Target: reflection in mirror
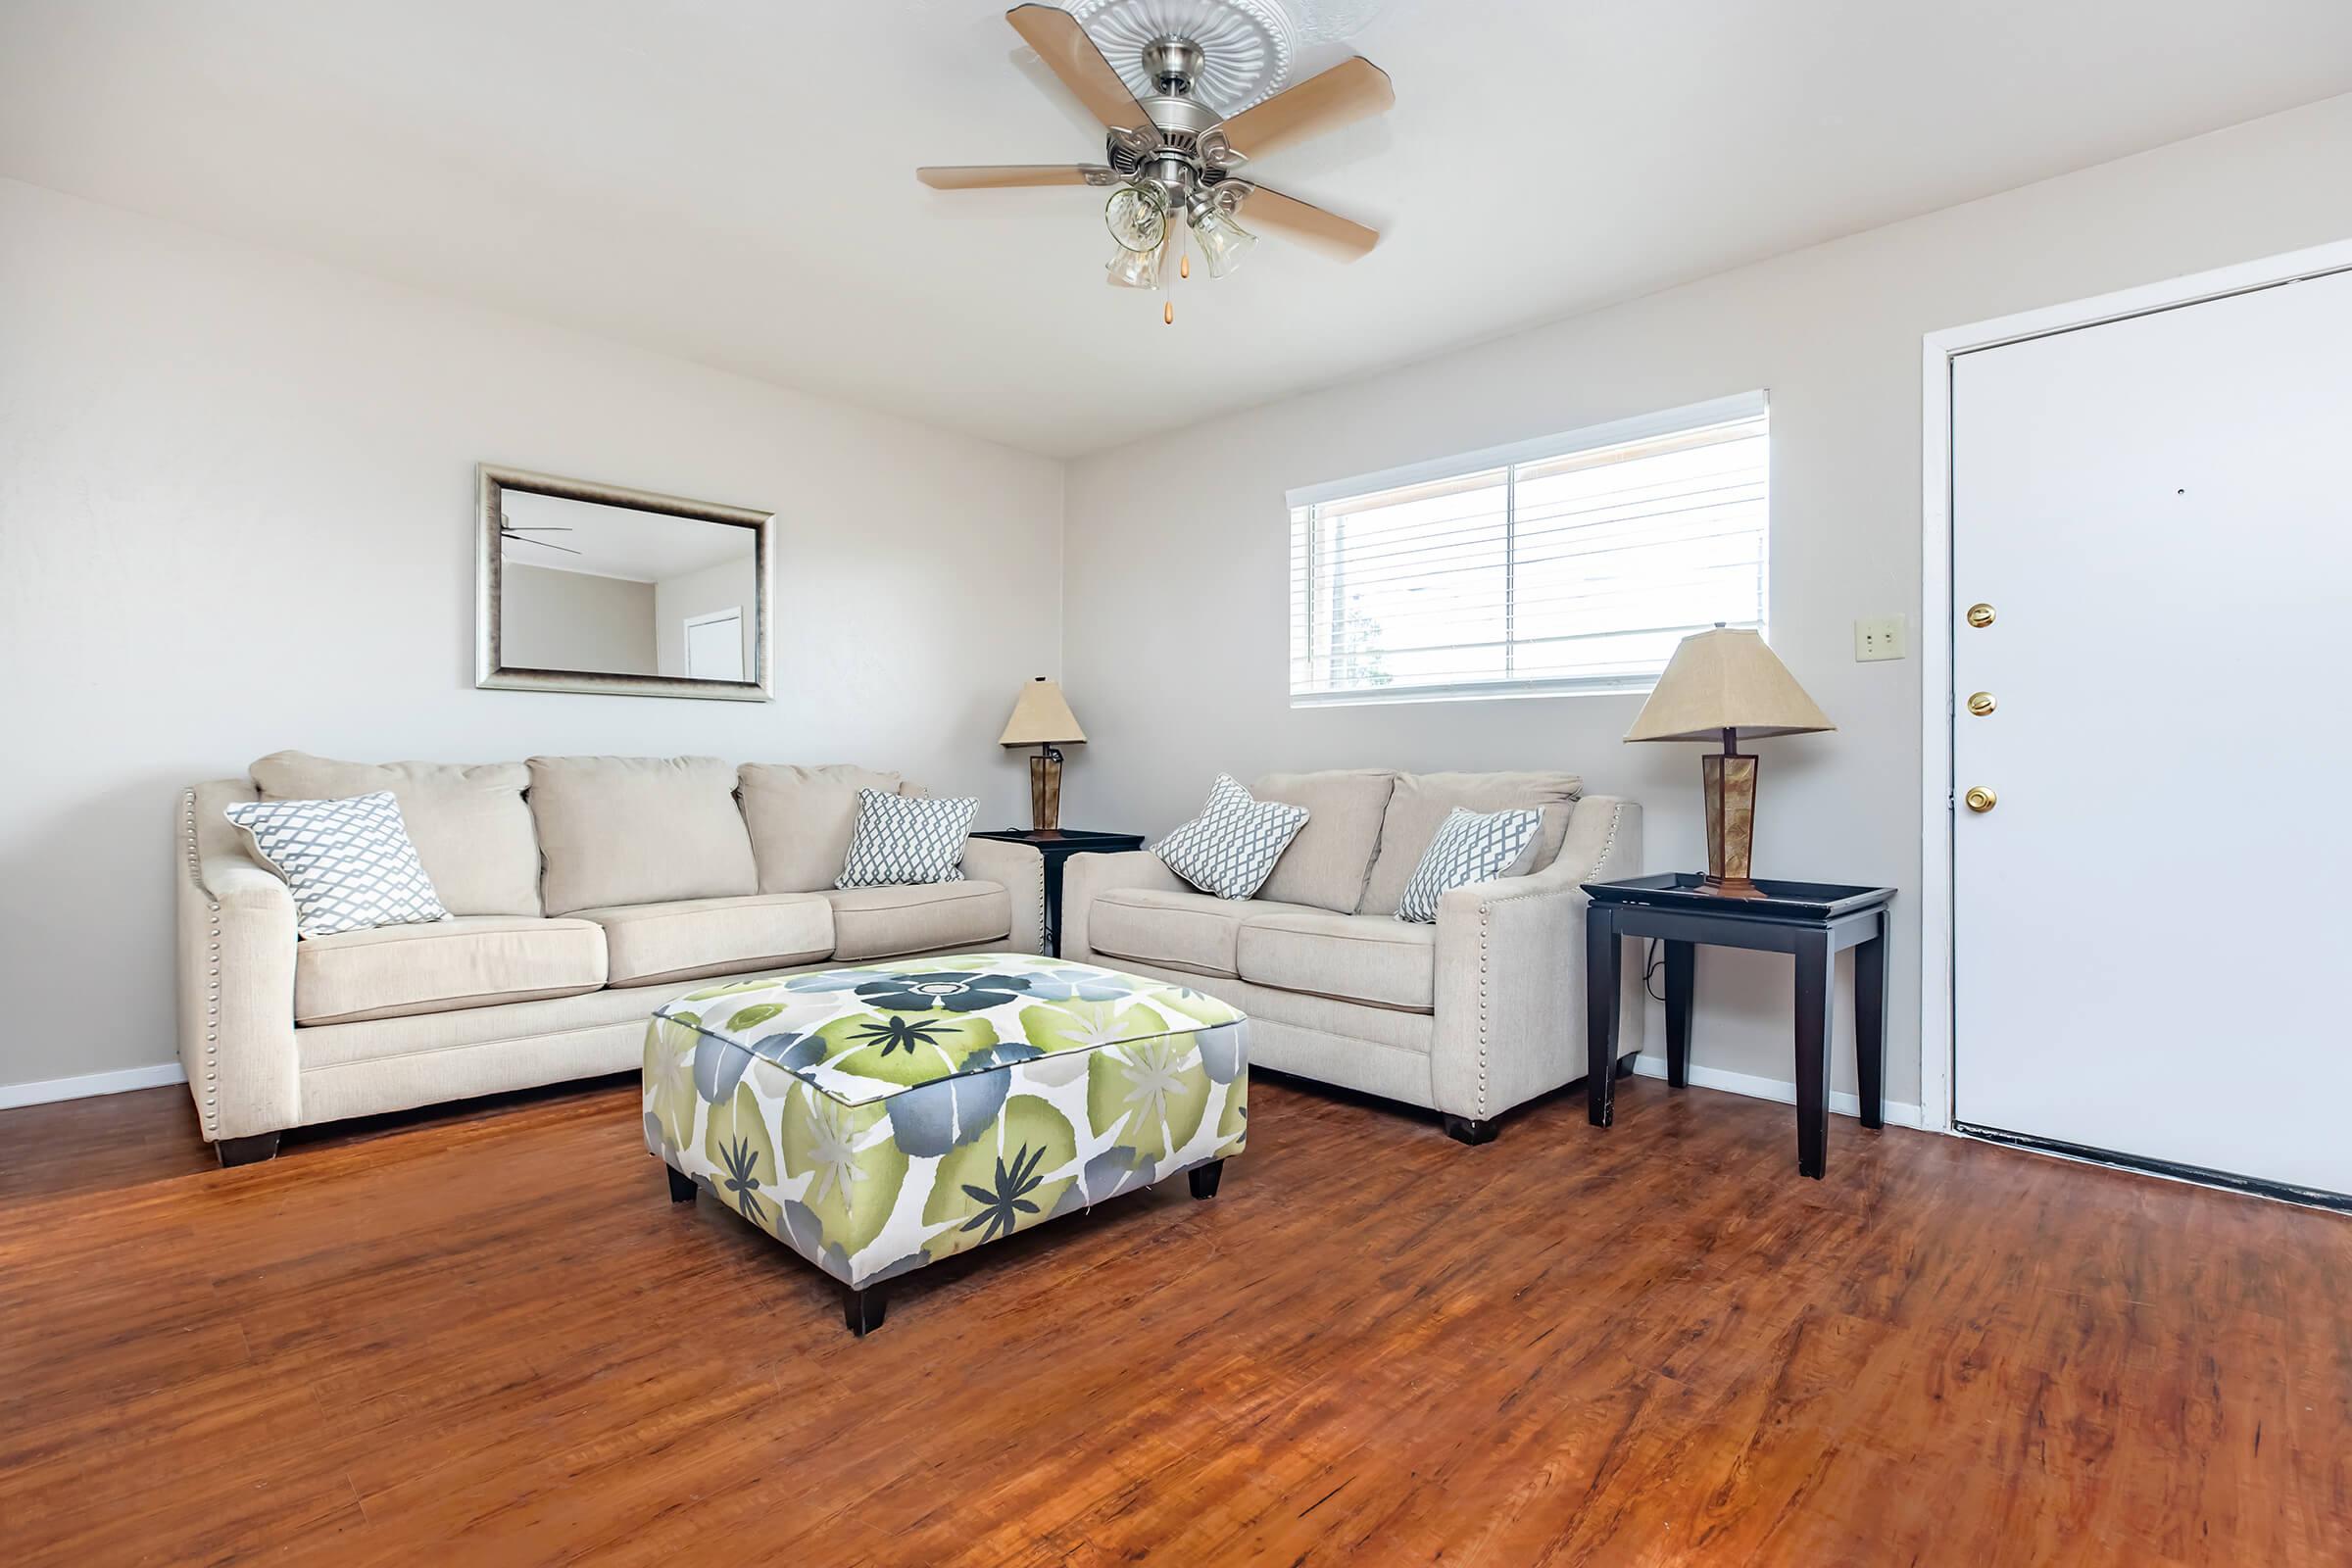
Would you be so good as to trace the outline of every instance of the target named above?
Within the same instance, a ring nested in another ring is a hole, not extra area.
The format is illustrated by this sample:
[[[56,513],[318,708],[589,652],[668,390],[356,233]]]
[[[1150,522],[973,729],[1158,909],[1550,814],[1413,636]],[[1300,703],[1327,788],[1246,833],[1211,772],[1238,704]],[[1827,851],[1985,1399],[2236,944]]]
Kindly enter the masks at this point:
[[[483,589],[480,685],[644,694],[764,699],[769,693],[761,647],[771,519],[760,514],[485,466],[482,472]]]

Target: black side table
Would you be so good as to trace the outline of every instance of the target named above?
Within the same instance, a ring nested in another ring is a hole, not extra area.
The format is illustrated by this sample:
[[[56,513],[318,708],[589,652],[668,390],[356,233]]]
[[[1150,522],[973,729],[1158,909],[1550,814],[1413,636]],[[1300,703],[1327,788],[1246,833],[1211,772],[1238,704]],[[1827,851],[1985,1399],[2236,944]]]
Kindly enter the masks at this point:
[[[1764,898],[1730,898],[1708,892],[1695,873],[1667,873],[1584,886],[1592,901],[1588,910],[1587,964],[1590,1123],[1600,1128],[1611,1124],[1623,937],[1658,937],[1664,944],[1669,1082],[1676,1089],[1688,1084],[1696,944],[1707,944],[1791,954],[1795,966],[1794,1007],[1799,1173],[1818,1180],[1825,1172],[1834,958],[1844,948],[1857,948],[1854,973],[1860,1119],[1867,1128],[1883,1127],[1891,888],[1759,880]]]
[[[1059,956],[1060,912],[1064,865],[1070,856],[1086,853],[1115,853],[1139,850],[1145,845],[1143,835],[1076,830],[1046,831],[1006,829],[975,832],[972,837],[1033,845],[1044,857],[1045,906],[1045,944],[1050,955]]]

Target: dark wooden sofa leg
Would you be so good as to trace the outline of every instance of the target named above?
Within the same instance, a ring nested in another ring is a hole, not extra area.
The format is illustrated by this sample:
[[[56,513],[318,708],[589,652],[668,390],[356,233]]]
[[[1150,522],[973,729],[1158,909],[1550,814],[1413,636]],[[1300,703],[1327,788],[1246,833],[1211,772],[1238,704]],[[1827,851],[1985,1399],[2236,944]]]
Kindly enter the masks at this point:
[[[1464,1145],[1477,1146],[1491,1143],[1496,1138],[1498,1129],[1495,1121],[1475,1119],[1446,1113],[1443,1117],[1444,1128],[1447,1136]]]
[[[1213,1198],[1218,1190],[1224,1161],[1220,1159],[1192,1167],[1187,1173],[1192,1197],[1196,1200],[1207,1200]]]
[[[698,1185],[693,1178],[683,1174],[665,1162],[663,1166],[668,1179],[669,1197],[674,1203],[692,1201],[697,1194]]]
[[[1618,1058],[1616,1066],[1616,1077],[1621,1080],[1627,1079],[1635,1075],[1637,1056],[1629,1054]]]
[[[860,1338],[883,1324],[886,1307],[885,1288],[877,1285],[859,1289],[845,1289],[844,1295],[846,1323],[853,1335]]]
[[[266,1161],[274,1157],[279,1150],[280,1133],[274,1132],[219,1140],[214,1145],[220,1164],[225,1168]]]

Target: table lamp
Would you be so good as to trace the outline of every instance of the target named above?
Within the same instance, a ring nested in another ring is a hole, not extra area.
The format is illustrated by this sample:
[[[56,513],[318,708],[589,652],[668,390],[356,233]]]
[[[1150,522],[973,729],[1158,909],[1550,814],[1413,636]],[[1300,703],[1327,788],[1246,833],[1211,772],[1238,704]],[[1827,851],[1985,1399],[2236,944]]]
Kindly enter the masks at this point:
[[[1707,843],[1705,890],[1724,897],[1764,898],[1749,875],[1758,759],[1738,752],[1740,731],[1760,738],[1836,729],[1755,631],[1718,628],[1687,637],[1680,643],[1625,741],[1722,741],[1723,752],[1702,758]]]
[[[1030,760],[1033,827],[1039,833],[1057,832],[1062,755],[1060,745],[1085,742],[1085,737],[1055,681],[1038,676],[1019,690],[1015,707],[999,740],[1004,747],[1037,745],[1041,752]]]

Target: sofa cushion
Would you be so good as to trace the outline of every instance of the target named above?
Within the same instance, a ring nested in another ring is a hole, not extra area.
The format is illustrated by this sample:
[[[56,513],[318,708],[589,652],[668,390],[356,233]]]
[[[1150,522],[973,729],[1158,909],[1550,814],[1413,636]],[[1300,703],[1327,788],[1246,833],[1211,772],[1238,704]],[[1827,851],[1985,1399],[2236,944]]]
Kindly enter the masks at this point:
[[[746,763],[737,773],[742,810],[752,843],[760,894],[832,890],[843,869],[858,812],[859,789],[901,790],[901,775],[848,764],[796,765]]]
[[[1236,939],[1246,919],[1260,913],[1313,913],[1305,906],[1248,900],[1228,900],[1200,892],[1146,888],[1112,888],[1098,894],[1087,910],[1087,945],[1094,953],[1205,974],[1238,977]]]
[[[249,771],[265,800],[344,799],[387,790],[395,797],[410,837],[443,906],[459,915],[540,914],[540,853],[531,812],[523,798],[531,773],[520,761],[470,765],[406,761],[379,764],[334,760],[284,750],[252,762]]]
[[[1549,864],[1565,836],[1569,815],[1582,790],[1581,777],[1567,772],[1519,772],[1405,774],[1398,778],[1385,814],[1379,851],[1357,913],[1395,914],[1409,881],[1448,812],[1457,807],[1482,813],[1520,808],[1542,809],[1543,825],[1533,857],[1518,868],[1533,872]]]
[[[831,906],[820,894],[785,894],[681,901],[580,910],[577,917],[595,922],[606,930],[609,985],[637,986],[786,966],[831,956],[834,942]]]
[[[1265,775],[1250,787],[1255,798],[1301,806],[1310,813],[1256,893],[1259,898],[1345,912],[1355,910],[1364,894],[1396,775],[1385,769]]]
[[[745,822],[735,801],[736,767],[711,758],[535,757],[527,761],[532,783],[530,801],[545,865],[543,896],[548,914],[682,900],[747,896],[758,892],[758,874]]]
[[[477,915],[425,924],[381,927],[303,941],[295,948],[294,1021],[309,1025],[385,1018],[565,996],[603,988],[607,974],[606,938],[602,928],[589,920]]]
[[[1421,1011],[1434,1011],[1436,926],[1404,923],[1388,916],[1333,913],[1315,910],[1291,913],[1251,913],[1241,924],[1237,941],[1238,978],[1259,985],[1383,1006]]]
[[[833,908],[834,956],[844,962],[962,946],[982,947],[1004,940],[1011,932],[1011,902],[1006,888],[999,883],[974,878],[953,882],[866,887],[833,891],[824,895]]]

